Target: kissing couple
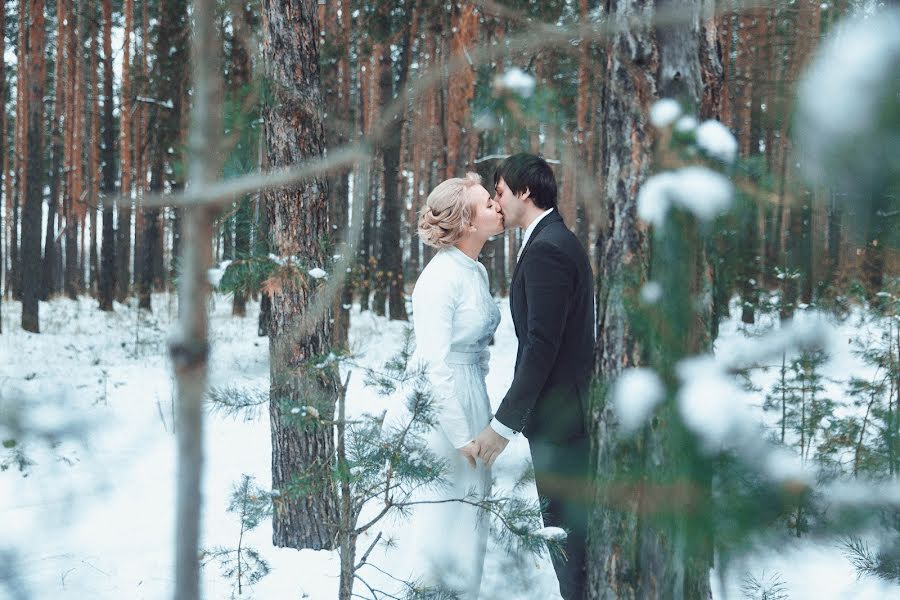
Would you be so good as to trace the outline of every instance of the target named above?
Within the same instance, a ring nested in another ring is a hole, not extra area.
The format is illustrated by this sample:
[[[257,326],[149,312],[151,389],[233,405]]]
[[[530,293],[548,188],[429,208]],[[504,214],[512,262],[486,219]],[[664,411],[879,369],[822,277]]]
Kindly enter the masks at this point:
[[[433,492],[432,502],[415,508],[425,513],[426,531],[417,532],[416,557],[424,562],[425,577],[449,586],[461,600],[478,600],[490,526],[476,506],[450,500],[472,493],[485,498],[490,495],[492,464],[518,435],[528,438],[545,527],[562,527],[567,533],[562,555],[551,557],[564,600],[581,600],[585,583],[585,549],[587,510],[581,492],[588,477],[589,449],[586,421],[594,345],[593,275],[586,251],[564,222],[557,208],[557,184],[549,163],[538,156],[522,153],[505,158],[494,174],[491,194],[475,173],[441,182],[429,195],[419,218],[418,233],[424,243],[438,250],[419,276],[412,295],[413,317],[416,345],[412,363],[425,364],[438,420],[427,441],[430,450],[447,464],[447,485]],[[510,287],[509,303],[518,345],[513,381],[493,416],[485,382],[490,356],[487,346],[502,319],[489,290],[487,270],[477,259],[487,240],[506,229],[521,228],[524,233]]]

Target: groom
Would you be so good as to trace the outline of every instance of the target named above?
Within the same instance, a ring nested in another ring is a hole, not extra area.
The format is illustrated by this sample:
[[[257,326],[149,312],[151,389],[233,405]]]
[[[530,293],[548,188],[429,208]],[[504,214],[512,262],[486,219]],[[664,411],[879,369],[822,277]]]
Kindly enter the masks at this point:
[[[493,420],[477,437],[481,458],[489,467],[515,434],[521,433],[529,439],[538,492],[543,504],[544,525],[564,528],[569,534],[564,546],[565,556],[552,558],[564,600],[582,600],[585,583],[585,552],[589,450],[586,423],[594,344],[593,329],[593,275],[584,247],[566,226],[557,209],[557,185],[549,164],[538,156],[522,153],[508,157],[498,168],[494,176],[495,200],[500,204],[507,228],[518,227],[525,230],[510,288],[510,309],[519,343],[513,381]]]

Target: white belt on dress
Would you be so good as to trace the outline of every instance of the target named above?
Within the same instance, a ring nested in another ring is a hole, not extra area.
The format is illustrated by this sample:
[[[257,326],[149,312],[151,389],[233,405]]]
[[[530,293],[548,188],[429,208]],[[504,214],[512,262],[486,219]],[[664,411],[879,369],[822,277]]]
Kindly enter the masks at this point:
[[[455,351],[450,350],[446,356],[445,361],[447,364],[466,365],[479,364],[482,351],[473,352]]]

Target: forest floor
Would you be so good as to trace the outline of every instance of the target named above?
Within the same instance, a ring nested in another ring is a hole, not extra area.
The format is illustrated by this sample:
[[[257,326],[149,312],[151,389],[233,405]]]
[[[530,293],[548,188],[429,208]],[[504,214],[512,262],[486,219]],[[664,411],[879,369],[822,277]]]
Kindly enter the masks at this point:
[[[173,379],[165,344],[177,311],[174,295],[157,294],[152,314],[137,311],[134,304],[116,304],[114,313],[100,313],[93,299],[57,299],[40,305],[42,334],[27,334],[18,327],[20,304],[3,302],[0,342],[0,409],[25,398],[24,420],[31,431],[71,429],[61,440],[48,443],[33,438],[19,448],[31,463],[21,468],[13,460],[0,475],[0,598],[71,599],[158,599],[171,597],[175,484],[175,442],[173,426]],[[858,578],[836,540],[802,538],[775,548],[762,548],[734,563],[725,574],[711,573],[715,599],[742,599],[741,584],[747,572],[760,579],[778,573],[791,600],[900,598],[900,589],[873,578]],[[255,483],[266,490],[271,482],[269,422],[266,408],[247,419],[206,413],[202,547],[237,546],[239,518],[226,511],[233,487],[244,473],[255,477]],[[266,392],[269,378],[268,341],[257,336],[258,304],[250,302],[246,318],[232,318],[228,298],[215,296],[211,314],[210,385]],[[270,564],[272,572],[240,597],[336,599],[339,564],[336,552],[273,548],[269,520],[243,537]],[[513,557],[490,542],[481,598],[552,600],[559,597],[552,567],[547,556]],[[351,345],[361,365],[378,368],[401,347],[405,325],[356,309],[352,312]],[[498,301],[504,315],[493,346],[487,386],[495,408],[511,380],[516,342],[506,300]],[[494,473],[499,491],[535,499],[534,485],[514,486],[529,462],[527,441],[519,436],[496,462]],[[364,386],[361,373],[352,376],[348,396],[349,414],[380,413],[391,400]],[[234,585],[213,561],[202,569],[204,598],[231,598]],[[767,325],[748,330],[734,317],[723,325],[716,349],[725,349]],[[401,576],[406,568],[389,552],[372,555],[378,566]],[[863,368],[849,351],[828,365],[837,374]],[[768,390],[776,373],[774,369],[759,374],[757,384]],[[850,319],[838,327],[845,339],[859,329]],[[402,519],[383,523],[386,536],[404,526]],[[360,552],[367,548],[375,532],[360,541]],[[6,449],[0,461],[7,461],[17,449]],[[523,566],[511,577],[510,564]]]

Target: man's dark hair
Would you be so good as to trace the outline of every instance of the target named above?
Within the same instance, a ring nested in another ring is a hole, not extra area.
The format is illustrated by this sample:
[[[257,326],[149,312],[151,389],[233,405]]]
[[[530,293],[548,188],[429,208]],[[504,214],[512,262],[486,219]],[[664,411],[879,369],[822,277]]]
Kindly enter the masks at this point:
[[[549,164],[541,157],[526,153],[518,153],[507,158],[499,165],[494,174],[494,187],[502,177],[508,189],[514,194],[523,193],[526,189],[530,192],[529,196],[537,207],[545,210],[557,207],[557,187],[555,177]]]

